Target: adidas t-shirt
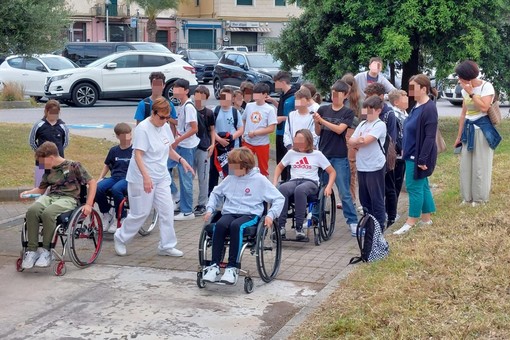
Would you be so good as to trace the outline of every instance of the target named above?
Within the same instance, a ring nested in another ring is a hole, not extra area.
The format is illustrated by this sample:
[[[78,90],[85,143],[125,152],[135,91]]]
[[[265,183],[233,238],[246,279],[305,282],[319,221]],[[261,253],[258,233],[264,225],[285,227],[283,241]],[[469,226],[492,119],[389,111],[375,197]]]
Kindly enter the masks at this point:
[[[290,165],[291,169],[291,179],[309,179],[319,183],[318,169],[320,168],[325,169],[331,165],[327,158],[320,151],[316,150],[310,153],[306,153],[298,152],[294,150],[289,150],[283,158],[281,162],[285,167]]]

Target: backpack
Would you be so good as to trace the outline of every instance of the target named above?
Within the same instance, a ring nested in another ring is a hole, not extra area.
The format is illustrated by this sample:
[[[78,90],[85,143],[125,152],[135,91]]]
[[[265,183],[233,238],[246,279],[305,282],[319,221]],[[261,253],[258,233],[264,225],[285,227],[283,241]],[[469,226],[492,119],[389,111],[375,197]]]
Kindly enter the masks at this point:
[[[365,213],[357,225],[356,236],[361,255],[359,256],[351,258],[349,264],[355,264],[359,262],[371,262],[382,259],[389,254],[389,246],[383,235],[382,229],[379,223],[372,214]]]
[[[238,116],[237,114],[238,112],[236,108],[232,106],[232,112],[233,120],[234,124],[233,124],[235,129],[237,130],[238,124]],[[218,106],[216,106],[214,110],[214,113],[215,123],[217,119],[218,118],[220,109],[221,108],[218,104]],[[240,147],[242,142],[241,137],[238,138],[239,142]]]
[[[196,136],[200,138],[207,132],[207,128],[205,120],[205,117],[201,117],[203,116],[199,113],[199,111],[196,107],[192,102],[187,101],[183,106],[184,114],[186,114],[185,112],[185,108],[188,104],[192,105],[195,109],[197,113],[197,122],[198,130],[196,134]],[[207,149],[208,145],[206,148]]]
[[[148,118],[151,114],[151,102],[150,97],[148,97],[143,100],[145,104],[144,111],[144,119]]]

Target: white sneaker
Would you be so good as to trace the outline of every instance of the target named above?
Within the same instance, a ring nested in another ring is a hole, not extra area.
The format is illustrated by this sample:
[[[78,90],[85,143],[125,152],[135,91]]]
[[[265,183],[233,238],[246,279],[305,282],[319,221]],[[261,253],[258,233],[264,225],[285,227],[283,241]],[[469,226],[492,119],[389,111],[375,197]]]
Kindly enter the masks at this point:
[[[113,239],[114,239],[114,248],[117,255],[121,256],[125,256],[127,253],[126,245],[124,243],[117,239],[116,234],[115,232]]]
[[[193,212],[187,213],[180,212],[180,213],[174,216],[174,220],[178,221],[182,221],[191,220],[195,219],[195,215]]]
[[[22,268],[24,269],[28,269],[32,268],[39,257],[39,252],[35,251],[26,251],[23,257]]]
[[[114,234],[118,228],[117,227],[117,220],[115,219],[111,225],[109,227],[107,231],[109,233]]]
[[[158,248],[157,254],[163,256],[183,257],[183,252],[175,248],[160,249]]]
[[[113,222],[114,218],[114,216],[109,212],[108,212],[100,214],[102,215],[101,217],[103,225],[103,231],[108,231]]]
[[[406,223],[403,226],[392,234],[396,235],[400,235],[405,233],[410,230],[413,226]]]
[[[46,249],[43,249],[40,253],[39,257],[35,263],[35,267],[49,267],[51,263],[52,257],[50,251]]]
[[[302,240],[306,238],[306,236],[303,230],[297,230],[297,228],[295,232],[296,234],[296,240]]]
[[[431,226],[434,223],[432,222],[434,221],[430,220],[426,222],[422,221],[420,221],[419,224],[421,227]]]
[[[357,224],[353,223],[349,225],[351,233],[352,238],[357,236]]]
[[[364,213],[363,206],[359,205],[361,206],[359,206],[356,208],[358,213],[358,214],[363,215]]]
[[[238,275],[237,273],[237,269],[233,267],[229,267],[227,268],[226,268],[224,273],[221,278],[220,281],[221,282],[229,284],[235,284],[237,280]]]
[[[210,282],[216,282],[220,281],[220,270],[218,266],[219,265],[214,264],[210,266],[209,266],[204,269],[205,274],[203,276],[203,281]]]

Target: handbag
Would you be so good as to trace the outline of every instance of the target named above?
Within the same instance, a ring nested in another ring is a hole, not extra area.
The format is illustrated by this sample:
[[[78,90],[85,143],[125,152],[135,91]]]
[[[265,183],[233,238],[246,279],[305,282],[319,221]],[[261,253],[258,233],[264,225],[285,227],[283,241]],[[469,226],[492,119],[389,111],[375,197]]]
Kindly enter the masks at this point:
[[[447,147],[446,148],[446,143],[438,127],[436,133],[436,140],[437,152],[440,153],[446,151]]]
[[[502,116],[499,105],[499,101],[494,101],[491,105],[487,112],[487,116],[488,115],[490,120],[493,125],[497,125],[501,122]]]

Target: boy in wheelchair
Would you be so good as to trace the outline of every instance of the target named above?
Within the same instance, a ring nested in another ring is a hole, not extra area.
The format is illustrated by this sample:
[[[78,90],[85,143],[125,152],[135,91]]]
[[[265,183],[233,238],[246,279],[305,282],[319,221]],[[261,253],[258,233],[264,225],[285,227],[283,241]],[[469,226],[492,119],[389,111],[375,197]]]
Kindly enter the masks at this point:
[[[115,134],[120,143],[110,149],[104,162],[104,166],[99,177],[97,187],[97,191],[95,196],[95,200],[98,205],[99,209],[102,214],[103,230],[113,234],[117,229],[117,223],[113,222],[119,210],[119,205],[124,198],[127,192],[127,185],[126,176],[130,160],[133,152],[131,135],[132,129],[127,123],[118,123],[114,128]],[[110,214],[110,205],[107,194],[110,190],[114,203],[114,214]],[[124,219],[127,213],[123,210],[121,218]],[[104,178],[109,171],[112,175],[108,178]]]
[[[87,216],[91,213],[96,190],[96,182],[79,162],[74,162],[60,157],[57,146],[51,142],[45,142],[35,151],[35,156],[39,163],[44,165],[45,173],[39,186],[30,190],[21,193],[20,197],[25,198],[31,195],[42,195],[48,190],[47,194],[40,197],[28,209],[26,216],[26,222],[28,243],[27,250],[23,256],[22,269],[28,269],[34,267],[47,267],[51,264],[50,246],[56,227],[56,220],[59,215],[72,210],[77,207],[80,196],[81,185],[88,185],[88,192],[86,204],[83,208],[83,213]],[[43,248],[38,250],[39,236],[39,225],[42,221],[43,229]]]
[[[272,185],[270,181],[255,168],[255,157],[249,148],[242,147],[233,150],[228,154],[229,175],[211,192],[204,217],[204,221],[209,221],[213,213],[223,204],[222,211],[222,216],[215,224],[212,240],[212,264],[204,270],[203,280],[209,282],[221,282],[229,284],[237,283],[237,265],[243,237],[243,229],[257,224],[264,210],[264,203],[267,202],[271,204],[264,221],[264,226],[271,226],[274,219],[278,217],[283,207],[284,199],[280,192]],[[228,263],[224,273],[220,278],[220,266],[226,235],[230,235]]]
[[[327,159],[320,151],[314,150],[312,133],[307,129],[301,129],[296,132],[293,141],[292,149],[288,151],[276,168],[273,182],[276,187],[279,177],[286,166],[291,166],[291,180],[280,184],[278,188],[285,198],[285,202],[278,221],[281,235],[285,236],[285,226],[288,212],[289,200],[292,196],[294,197],[296,226],[296,240],[304,240],[306,236],[302,226],[308,222],[305,220],[307,205],[307,197],[319,193],[319,176],[318,171],[320,167],[327,172],[329,179],[324,192],[326,196],[330,196],[336,176],[336,172]]]

